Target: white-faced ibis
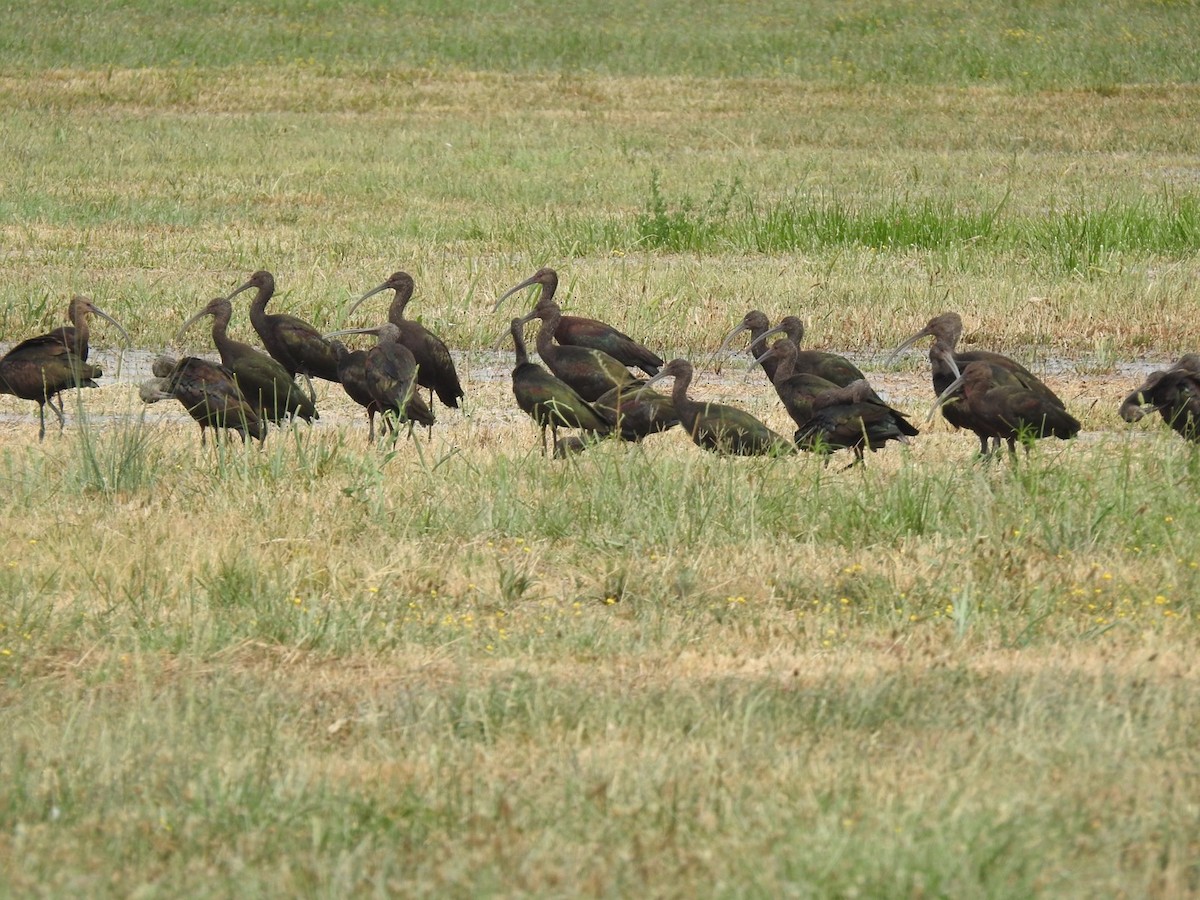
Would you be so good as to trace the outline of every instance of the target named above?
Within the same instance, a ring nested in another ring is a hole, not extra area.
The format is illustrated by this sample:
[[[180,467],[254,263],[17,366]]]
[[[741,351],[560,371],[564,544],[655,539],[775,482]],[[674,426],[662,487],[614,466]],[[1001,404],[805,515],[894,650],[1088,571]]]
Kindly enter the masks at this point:
[[[769,365],[775,372],[774,387],[789,415],[798,426],[794,439],[800,449],[830,453],[838,449],[852,449],[856,464],[862,462],[864,449],[879,450],[890,440],[907,443],[909,438],[920,433],[904,414],[886,404],[863,378],[844,386],[809,372],[795,373],[792,364],[799,351],[791,338],[781,338],[758,360],[766,369]]]
[[[49,332],[45,337],[58,340],[78,357],[86,362],[89,355],[89,347],[90,329],[88,317],[93,314],[112,324],[121,334],[125,343],[129,344],[129,335],[118,322],[98,307],[88,298],[82,295],[76,295],[68,302],[67,317],[72,325],[62,326]]]
[[[270,272],[259,270],[230,294],[229,299],[247,290],[255,289],[256,293],[251,305],[250,314],[252,324],[270,355],[280,362],[292,377],[303,375],[308,382],[310,397],[315,403],[315,393],[312,388],[311,377],[337,382],[337,361],[333,351],[317,329],[305,321],[288,314],[266,314],[266,306],[275,291],[275,280]]]
[[[349,350],[341,341],[331,340],[330,343],[337,355],[339,378],[346,393],[353,401],[364,407],[368,415],[369,425],[368,443],[373,443],[375,436],[374,418],[379,411],[379,407],[370,391],[367,380],[366,368],[367,350]]]
[[[224,367],[232,371],[243,394],[263,419],[279,424],[288,416],[297,416],[310,422],[319,417],[312,401],[299,387],[280,362],[247,344],[233,339],[227,334],[233,306],[228,298],[219,297],[212,300],[198,313],[182,325],[176,336],[177,342],[191,325],[207,315],[213,317],[212,338]]]
[[[648,375],[655,375],[664,362],[660,357],[627,335],[613,327],[595,319],[570,315],[560,315],[554,329],[553,336],[560,344],[591,348],[600,351],[617,360],[624,366],[640,369]],[[558,275],[552,268],[541,268],[529,278],[506,291],[497,301],[494,311],[499,309],[501,303],[512,294],[536,284],[541,286],[540,300],[552,301],[558,284]]]
[[[512,373],[513,392],[518,404],[541,428],[542,456],[546,456],[546,429],[550,429],[555,448],[555,456],[559,456],[558,427],[574,428],[601,435],[608,432],[609,425],[588,402],[569,385],[529,360],[523,335],[524,318],[513,318],[510,324],[510,333],[514,344],[515,364]]]
[[[748,352],[756,361],[762,358],[768,348],[766,342],[768,338],[776,334],[784,334],[796,345],[797,351],[793,364],[794,373],[810,373],[821,377],[839,386],[845,386],[855,381],[866,379],[865,375],[845,357],[831,352],[799,349],[804,333],[804,324],[797,316],[785,316],[773,329],[763,311],[753,310],[744,315],[742,322],[727,334],[717,352],[718,358],[727,351],[736,337],[744,331],[748,331],[751,336]],[[763,366],[770,382],[774,382],[774,362],[769,357]]]
[[[959,377],[946,386],[937,399],[938,404],[950,402],[960,407],[959,414],[967,427],[981,437],[981,442],[989,438],[1007,441],[1010,453],[1014,453],[1017,439],[1027,444],[1035,439],[1052,436],[1064,439],[1073,438],[1082,426],[1059,403],[1053,402],[1043,393],[1031,388],[1010,367],[984,360],[976,360],[966,365]]]
[[[267,429],[265,423],[242,394],[232,372],[225,367],[197,357],[185,357],[177,361],[168,357],[160,357],[155,362],[152,370],[156,377],[143,382],[139,390],[142,400],[147,403],[173,398],[177,399],[201,428],[201,446],[206,445],[206,428],[223,429],[237,432],[244,442],[247,436],[264,441]]]
[[[658,375],[645,382],[648,387],[667,377],[674,378],[672,401],[682,426],[697,445],[705,449],[720,453],[743,455],[781,455],[794,452],[795,446],[750,414],[733,406],[710,402],[695,401],[688,398],[687,394],[694,372],[692,364],[684,359],[674,359],[665,365]]]
[[[329,333],[326,339],[347,334],[371,334],[377,336],[377,344],[367,351],[364,361],[365,387],[378,408],[385,428],[395,431],[394,425],[408,423],[410,437],[414,423],[430,428],[435,424],[435,416],[417,390],[417,365],[412,353],[400,340],[400,329],[391,322],[372,328],[345,329]]]
[[[95,379],[102,375],[101,368],[86,362],[89,350],[89,334],[88,315],[94,314],[113,324],[128,343],[128,335],[122,326],[85,297],[76,294],[68,304],[67,316],[72,323],[20,342],[0,360],[0,394],[9,394],[39,403],[39,441],[45,438],[44,408],[48,403],[60,422],[60,430],[66,421],[60,397],[56,404],[55,398],[66,389],[97,386]]]
[[[464,396],[450,351],[442,340],[416,321],[405,319],[403,314],[414,293],[414,281],[407,272],[397,271],[381,284],[362,295],[350,308],[348,315],[353,313],[363,301],[376,294],[390,289],[395,291],[387,319],[400,329],[401,341],[412,353],[418,367],[418,384],[430,390],[430,405],[434,392],[445,406],[457,409],[459,398]]]
[[[569,385],[588,402],[595,401],[613,388],[631,386],[640,383],[621,362],[601,350],[577,345],[564,345],[556,343],[553,336],[561,318],[561,310],[553,300],[543,298],[539,300],[532,311],[522,319],[523,323],[535,318],[543,320],[535,339],[538,355],[554,375]]]
[[[1129,394],[1122,403],[1119,411],[1122,418],[1128,422],[1138,421],[1149,411],[1157,410],[1166,424],[1187,440],[1200,443],[1200,355],[1188,354],[1169,369],[1150,373],[1142,385]]]
[[[957,313],[947,312],[932,318],[924,328],[903,342],[890,355],[887,361],[891,362],[902,352],[920,339],[930,336],[934,338],[929,354],[934,392],[939,396],[963,373],[968,365],[974,362],[984,362],[1008,371],[1023,390],[1051,407],[1056,407],[1065,413],[1065,405],[1055,393],[1021,364],[1002,354],[981,350],[959,352],[955,349],[963,330],[962,319]],[[975,429],[971,423],[977,421],[964,404],[947,402],[942,405],[943,418],[954,427],[973,431],[980,440],[980,453],[987,456],[989,435]],[[994,438],[995,447],[999,448],[999,438]]]
[[[671,398],[643,385],[633,385],[614,387],[595,401],[592,406],[623,440],[633,442],[640,441],[648,435],[667,430],[681,423]]]

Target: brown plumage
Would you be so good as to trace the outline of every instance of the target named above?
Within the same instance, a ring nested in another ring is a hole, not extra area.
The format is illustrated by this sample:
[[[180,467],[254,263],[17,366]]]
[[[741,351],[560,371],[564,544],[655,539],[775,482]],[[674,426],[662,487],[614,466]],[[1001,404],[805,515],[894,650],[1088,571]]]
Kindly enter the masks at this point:
[[[864,450],[878,451],[890,440],[906,444],[920,432],[904,415],[882,401],[866,380],[859,380],[848,385],[827,390],[814,397],[812,403],[813,415],[806,424],[797,430],[794,439],[798,447],[823,452],[831,452],[838,449],[851,449],[856,460],[850,465],[864,463]]]
[[[648,381],[645,386],[650,386],[668,377],[675,378],[671,397],[675,410],[683,427],[696,445],[713,452],[742,455],[782,455],[794,452],[795,447],[748,412],[729,405],[691,400],[687,395],[694,371],[692,364],[684,359],[674,359],[663,367],[658,375]]]
[[[369,424],[368,443],[373,443],[375,438],[374,418],[379,411],[379,407],[368,386],[366,368],[367,350],[349,350],[341,341],[331,340],[330,344],[333,348],[338,359],[338,369],[339,379],[347,395],[355,402],[364,408],[368,416]]]
[[[245,441],[247,436],[263,441],[267,431],[266,425],[240,391],[233,373],[225,367],[197,357],[185,357],[177,361],[169,357],[159,357],[151,368],[156,377],[142,383],[139,392],[143,402],[151,403],[170,398],[176,398],[200,427],[202,447],[206,442],[206,430],[210,428],[234,431]]]
[[[718,357],[727,352],[735,338],[744,331],[749,331],[751,338],[747,353],[757,361],[768,351],[767,339],[776,334],[784,334],[796,345],[796,353],[792,364],[794,373],[810,373],[840,386],[845,386],[855,381],[866,379],[865,375],[846,358],[838,354],[822,351],[800,349],[804,331],[804,323],[797,316],[786,316],[772,329],[767,316],[760,310],[752,310],[744,316],[742,321],[726,335],[717,353]],[[762,365],[768,378],[773,384],[775,361],[770,358]]]
[[[569,385],[587,401],[592,402],[614,388],[636,385],[638,381],[623,364],[603,351],[583,346],[557,344],[553,337],[562,316],[560,307],[552,300],[542,298],[532,311],[522,319],[523,323],[537,317],[543,321],[535,339],[538,355],[554,375]]]
[[[63,427],[65,420],[60,393],[75,387],[97,387],[96,379],[102,376],[101,368],[86,362],[89,351],[89,335],[88,316],[94,314],[113,324],[128,342],[128,335],[122,326],[92,303],[88,298],[78,295],[69,301],[67,314],[72,323],[20,342],[0,359],[0,394],[9,394],[39,403],[39,440],[44,439],[45,429],[44,410],[47,403]]]
[[[350,308],[347,315],[352,314],[362,302],[376,294],[390,289],[395,291],[387,319],[400,330],[400,342],[411,351],[418,367],[418,384],[430,390],[431,394],[436,393],[440,401],[448,407],[457,408],[464,393],[450,352],[444,342],[418,322],[404,318],[404,310],[414,294],[414,281],[408,273],[399,271],[392,274],[386,281],[362,295]]]
[[[389,321],[374,328],[345,329],[325,334],[326,339],[347,334],[372,334],[377,336],[377,344],[366,352],[364,363],[364,384],[367,392],[376,405],[383,419],[383,428],[395,431],[395,424],[408,424],[411,437],[413,424],[420,424],[428,428],[435,424],[435,416],[417,390],[417,365],[411,352],[400,340],[400,329]]]
[[[89,355],[90,324],[89,316],[94,314],[111,324],[121,333],[125,343],[129,344],[129,336],[125,329],[114,319],[98,307],[88,298],[82,295],[74,295],[68,303],[67,316],[71,324],[54,329],[43,337],[56,339],[83,361],[87,362]]]
[[[935,395],[941,396],[949,385],[959,377],[968,365],[974,362],[983,362],[1008,372],[1014,383],[1041,402],[1065,412],[1065,406],[1055,393],[1021,364],[1002,354],[981,350],[959,352],[955,349],[963,330],[962,318],[956,313],[947,312],[932,318],[925,327],[900,344],[889,356],[888,362],[892,361],[904,350],[922,338],[930,336],[935,340],[929,351],[932,380]],[[975,428],[976,418],[969,414],[966,404],[943,403],[942,415],[953,427],[973,431],[980,440],[980,453],[986,455],[989,451],[989,439],[993,440],[995,448],[999,448],[999,438],[991,434],[991,429],[985,425],[982,431]]]
[[[207,315],[212,317],[212,340],[220,356],[222,365],[233,373],[242,393],[262,418],[278,424],[290,416],[297,416],[309,422],[319,417],[312,400],[303,392],[282,364],[275,359],[247,344],[231,338],[227,332],[232,312],[232,305],[228,298],[219,297],[213,299],[201,310],[181,326],[176,336],[177,342],[191,325]]]
[[[621,331],[596,319],[570,315],[561,315],[554,329],[554,338],[562,345],[585,347],[601,351],[627,367],[640,369],[648,375],[656,375],[664,361],[656,354]],[[541,268],[529,278],[509,289],[497,301],[494,310],[498,310],[502,302],[514,293],[536,284],[541,286],[540,300],[552,301],[558,285],[558,275],[552,268]]]
[[[1080,423],[1061,406],[1039,391],[1031,388],[1008,366],[984,360],[976,360],[965,366],[961,375],[947,386],[938,397],[938,404],[950,402],[959,406],[958,414],[967,427],[985,440],[989,438],[1007,442],[1010,453],[1014,453],[1017,440],[1025,442],[1052,436],[1068,440],[1080,431]]]
[[[302,375],[308,380],[310,399],[316,400],[310,378],[315,377],[337,383],[337,361],[334,353],[319,331],[307,322],[288,314],[267,314],[266,307],[275,292],[275,280],[270,272],[261,270],[254,273],[248,280],[229,295],[230,300],[242,292],[253,289],[257,291],[249,309],[252,324],[270,355],[283,365],[290,376]]]
[[[1126,422],[1135,422],[1142,418],[1147,410],[1159,412],[1164,422],[1186,440],[1200,443],[1200,354],[1187,354],[1169,369],[1151,372],[1141,386],[1128,395],[1120,406],[1119,413]]]
[[[842,386],[811,372],[794,372],[793,362],[798,354],[794,340],[781,337],[760,359],[766,369],[768,363],[775,372],[774,387],[788,414],[798,426],[794,436],[795,444],[802,449],[829,453],[839,449],[851,449],[855,457],[853,465],[864,461],[864,450],[877,451],[890,440],[906,443],[920,432],[903,413],[887,405],[863,378]]]
[[[637,442],[651,434],[667,430],[681,423],[671,398],[640,384],[614,387],[595,401],[592,406],[623,440]]]
[[[557,459],[559,456],[560,440],[557,433],[559,427],[582,429],[593,434],[603,435],[609,431],[609,425],[590,404],[569,385],[529,360],[523,336],[524,319],[515,318],[511,321],[509,330],[514,345],[515,363],[512,372],[512,388],[517,404],[541,427],[542,455],[546,455],[546,429],[550,429]]]

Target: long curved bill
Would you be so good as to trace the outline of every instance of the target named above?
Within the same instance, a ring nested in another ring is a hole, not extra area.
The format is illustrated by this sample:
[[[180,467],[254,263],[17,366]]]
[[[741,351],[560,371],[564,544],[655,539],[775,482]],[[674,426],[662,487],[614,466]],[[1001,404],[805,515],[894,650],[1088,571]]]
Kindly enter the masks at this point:
[[[112,325],[119,331],[122,336],[125,345],[128,346],[131,342],[130,336],[120,323],[108,314],[93,304],[90,308],[92,312]]]
[[[771,346],[767,351],[763,353],[759,356],[755,358],[754,363],[758,365],[762,365],[765,360],[773,354],[775,348]]]
[[[362,295],[350,306],[346,313],[346,317],[349,317],[363,302],[371,297],[390,289],[390,285],[386,282],[373,288]]]
[[[368,327],[344,329],[337,330],[323,334],[322,338],[327,339],[353,334],[368,334],[378,336],[380,332],[380,326]]]
[[[744,321],[740,323],[726,335],[715,354],[717,356],[722,356],[728,351],[734,339],[743,332],[749,330],[749,327]]]
[[[965,379],[965,375],[959,374],[954,381],[949,384],[938,396],[933,405],[932,405],[926,418],[926,422],[931,422],[935,414],[945,403],[949,401],[962,385]]]
[[[540,272],[523,281],[511,288],[498,298],[493,308],[493,312],[497,312],[502,304],[507,298],[523,289],[527,288],[535,284],[541,283],[538,280],[541,275]]]
[[[670,373],[664,370],[653,376],[647,380],[640,386],[639,390],[643,390],[651,387],[663,381],[668,378],[673,377],[673,373]]]
[[[714,372],[719,374],[721,370],[722,360],[730,349],[733,340],[741,333],[749,330],[750,326],[743,321],[731,331],[727,335],[714,355],[716,360],[714,367]],[[765,347],[767,338],[777,334],[783,333],[787,330],[782,326],[777,326],[768,330],[751,343],[751,347],[761,346]],[[756,363],[760,363],[760,359],[756,359]]]
[[[493,345],[493,350],[499,350],[503,347],[504,343],[516,334],[520,333],[523,339],[523,334],[518,330],[522,330],[527,319],[521,318],[515,318],[511,320],[509,327],[505,328],[497,338]]]
[[[206,316],[211,315],[211,311],[206,307],[185,322],[181,326],[176,333],[173,340],[177,343],[181,340],[183,336],[193,324]]]
[[[892,351],[884,361],[884,365],[891,365],[898,357],[903,352],[911,347],[918,341],[925,337],[933,336],[933,333],[927,327],[922,329],[904,341]]]

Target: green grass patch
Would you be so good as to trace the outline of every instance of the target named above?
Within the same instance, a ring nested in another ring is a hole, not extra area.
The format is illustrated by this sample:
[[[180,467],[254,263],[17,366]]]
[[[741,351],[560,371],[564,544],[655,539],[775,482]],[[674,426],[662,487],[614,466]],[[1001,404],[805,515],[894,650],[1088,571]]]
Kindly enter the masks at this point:
[[[1196,37],[1200,18],[1193,3],[1130,2],[1100,7],[1077,0],[1046,5],[968,5],[947,1],[917,4],[904,0],[846,4],[829,0],[798,6],[778,0],[760,0],[698,11],[675,0],[639,4],[627,0],[599,7],[576,0],[547,7],[522,7],[490,0],[469,5],[433,0],[397,7],[324,1],[309,3],[194,3],[183,9],[161,3],[37,5],[13,11],[0,44],[8,68],[217,66],[298,64],[335,72],[428,68],[521,72],[587,72],[621,76],[664,75],[787,78],[859,86],[866,84],[1005,84],[1022,90],[1070,87],[1116,90],[1123,84],[1196,82],[1200,77]]]
[[[1028,252],[1034,258],[1047,260],[1054,274],[1096,274],[1124,254],[1184,258],[1200,250],[1200,197],[1190,194],[1111,202],[1096,210],[1054,210],[1036,217],[1003,216],[1008,194],[1001,194],[990,208],[964,212],[947,199],[897,197],[883,202],[853,204],[829,196],[799,196],[766,203],[748,195],[741,182],[716,183],[702,200],[686,194],[674,200],[665,196],[658,172],[651,179],[644,211],[636,217],[631,229],[611,228],[598,245],[587,238],[603,231],[586,225],[573,235],[568,221],[557,223],[580,252],[595,252],[610,246],[692,253],[749,252],[770,253],[821,252],[854,246],[882,251],[961,251],[969,248],[994,253]]]

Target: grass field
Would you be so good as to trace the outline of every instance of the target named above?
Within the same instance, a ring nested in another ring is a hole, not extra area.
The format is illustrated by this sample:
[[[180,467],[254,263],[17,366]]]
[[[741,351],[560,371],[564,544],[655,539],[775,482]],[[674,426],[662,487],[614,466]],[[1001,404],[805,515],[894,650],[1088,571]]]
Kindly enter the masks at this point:
[[[1200,456],[1155,420],[1128,427],[1115,408],[1148,369],[1200,348],[1200,6],[1191,2],[1094,4],[737,3],[706,11],[679,4],[443,4],[30,4],[9,10],[0,37],[0,348],[59,324],[71,293],[84,292],[125,325],[138,351],[211,352],[202,327],[171,345],[182,321],[261,267],[277,275],[276,308],[329,328],[377,322],[383,297],[347,320],[348,304],[397,268],[417,278],[413,314],[457,348],[468,399],[463,412],[442,409],[431,439],[368,448],[362,414],[332,385],[319,386],[320,423],[272,433],[262,451],[230,443],[204,449],[178,405],[143,408],[135,393],[144,352],[112,366],[113,333],[99,322],[92,336],[109,374],[38,444],[34,404],[0,397],[0,861],[11,896],[499,895],[792,896],[1193,896],[1200,891],[1200,685],[1196,662]],[[815,459],[731,460],[702,453],[677,432],[551,464],[508,389],[509,356],[490,349],[526,297],[492,313],[495,297],[545,264],[559,269],[567,311],[598,316],[699,367],[693,395],[736,401],[788,434],[788,421],[759,373],[711,353],[748,308],[805,317],[809,345],[849,353],[924,431],[909,450],[888,449],[851,472]],[[1011,465],[974,462],[975,440],[923,419],[932,399],[923,352],[885,366],[885,352],[947,308],[964,315],[967,345],[1010,352],[1045,376],[1085,427],[1075,442],[1047,441]],[[249,341],[248,305],[236,301],[232,331]]]

